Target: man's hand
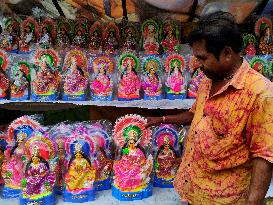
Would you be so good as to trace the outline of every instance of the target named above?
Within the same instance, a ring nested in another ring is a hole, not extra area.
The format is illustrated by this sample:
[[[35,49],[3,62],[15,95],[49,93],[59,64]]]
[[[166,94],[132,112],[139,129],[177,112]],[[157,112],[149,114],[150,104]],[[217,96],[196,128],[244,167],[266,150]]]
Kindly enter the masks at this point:
[[[161,124],[162,122],[162,117],[147,117],[147,125],[146,123],[145,128],[147,128],[153,126],[157,126]]]

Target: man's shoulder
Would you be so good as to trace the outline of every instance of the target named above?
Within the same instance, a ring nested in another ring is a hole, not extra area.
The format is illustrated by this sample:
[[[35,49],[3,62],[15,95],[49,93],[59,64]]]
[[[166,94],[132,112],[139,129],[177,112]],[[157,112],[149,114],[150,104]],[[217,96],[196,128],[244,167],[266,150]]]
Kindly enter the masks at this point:
[[[248,71],[245,81],[245,89],[251,92],[252,94],[257,95],[268,95],[273,96],[273,83],[261,74],[252,69]]]

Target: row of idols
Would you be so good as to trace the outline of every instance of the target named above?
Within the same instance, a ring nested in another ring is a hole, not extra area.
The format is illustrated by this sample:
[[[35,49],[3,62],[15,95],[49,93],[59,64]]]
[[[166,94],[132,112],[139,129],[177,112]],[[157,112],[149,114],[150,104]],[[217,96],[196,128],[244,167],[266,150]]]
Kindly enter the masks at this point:
[[[196,58],[174,53],[169,54],[162,57],[158,55],[145,55],[140,58],[133,53],[124,53],[117,58],[106,55],[99,55],[87,57],[83,51],[79,50],[71,50],[66,54],[64,58],[60,57],[56,51],[51,49],[39,49],[32,55],[24,56],[8,54],[0,50],[0,99],[9,99],[15,101],[23,101],[31,99],[33,101],[55,101],[59,99],[66,101],[82,101],[89,100],[89,95],[93,101],[110,101],[116,99],[123,101],[140,100],[138,99],[151,100],[160,100],[166,98],[171,100],[175,99],[196,98],[197,92],[204,75],[199,69],[200,65]],[[261,55],[263,56],[245,57],[249,62],[251,67],[271,80],[273,79],[273,57],[270,55]],[[64,63],[60,67],[60,62]]]
[[[179,52],[181,49],[180,41],[181,37],[181,29],[178,23],[169,19],[162,21],[148,19],[140,26],[134,23],[129,23],[118,26],[114,22],[102,23],[98,21],[91,23],[84,19],[80,19],[76,21],[72,21],[64,19],[55,20],[47,18],[42,19],[38,22],[35,18],[29,17],[23,20],[15,17],[9,17],[4,20],[4,31],[0,38],[0,48],[6,51],[16,53],[29,53],[36,47],[40,47],[45,49],[52,48],[59,50],[64,50],[72,48],[78,48],[87,49],[92,53],[98,54],[104,52],[107,54],[116,54],[119,50],[124,51],[131,51],[140,50],[147,54],[153,54],[175,52]],[[244,35],[244,53],[249,56],[254,56],[257,54],[273,54],[272,23],[271,19],[267,17],[262,17],[255,23],[255,35],[249,33]]]
[[[71,124],[65,123],[60,123],[50,128],[44,128],[31,116],[24,116],[17,119],[10,124],[6,133],[0,134],[0,149],[2,173],[1,183],[3,184],[2,197],[6,199],[11,198],[19,198],[20,205],[32,204],[49,205],[55,205],[55,195],[62,195],[65,202],[81,203],[95,200],[96,191],[112,189],[112,195],[122,201],[139,200],[152,196],[152,187],[172,188],[175,175],[180,165],[181,153],[181,143],[186,133],[185,128],[178,128],[174,126],[163,124],[153,130],[145,128],[146,119],[138,115],[127,115],[116,120],[113,130],[109,121],[100,121]]]
[[[32,49],[32,47],[40,47],[45,49],[54,48],[62,50],[71,47],[89,49],[90,52],[95,53],[105,52],[107,54],[114,54],[119,50],[141,50],[150,54],[157,54],[163,52],[179,52],[180,48],[180,27],[177,22],[170,20],[158,21],[151,19],[146,20],[141,26],[134,23],[128,23],[119,27],[113,21],[106,24],[98,21],[93,23],[89,22],[84,19],[80,19],[73,22],[65,19],[55,20],[47,18],[42,20],[38,23],[35,18],[29,17],[24,20],[12,17],[8,17],[4,22],[5,28],[0,40],[0,48],[10,52],[21,53],[29,53]]]
[[[59,99],[66,101],[83,101],[88,100],[91,92],[91,100],[96,101],[110,101],[115,99],[116,94],[118,100],[123,101],[138,100],[144,98],[145,100],[178,99],[186,99],[189,86],[189,97],[194,98],[196,94],[202,75],[189,84],[193,68],[198,68],[198,61],[194,58],[177,53],[172,53],[162,57],[159,55],[144,55],[140,58],[138,55],[128,52],[122,54],[116,58],[108,55],[97,55],[88,57],[84,51],[75,49],[68,51],[64,57],[60,57],[56,51],[51,49],[38,49],[31,55],[13,55],[0,50],[0,99],[8,99],[16,101],[22,101],[31,99],[33,101],[55,101]]]

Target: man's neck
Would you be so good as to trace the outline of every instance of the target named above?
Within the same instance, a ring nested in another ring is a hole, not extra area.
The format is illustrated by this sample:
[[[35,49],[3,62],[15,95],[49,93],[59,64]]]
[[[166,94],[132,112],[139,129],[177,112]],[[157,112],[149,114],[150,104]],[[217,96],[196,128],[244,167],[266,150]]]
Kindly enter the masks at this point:
[[[239,55],[238,58],[234,59],[234,63],[235,62],[232,69],[229,70],[231,71],[227,73],[226,77],[223,78],[225,79],[218,81],[212,81],[210,92],[210,97],[214,95],[223,88],[226,84],[230,82],[238,70],[241,66],[243,62],[243,57],[242,59]]]
[[[227,72],[226,73],[221,80],[213,80],[212,82],[213,84],[217,83],[215,84],[221,83],[219,84],[230,81],[236,73],[237,71],[241,66],[243,62],[243,58],[242,58],[239,56],[234,58],[234,63],[231,67],[231,69]]]

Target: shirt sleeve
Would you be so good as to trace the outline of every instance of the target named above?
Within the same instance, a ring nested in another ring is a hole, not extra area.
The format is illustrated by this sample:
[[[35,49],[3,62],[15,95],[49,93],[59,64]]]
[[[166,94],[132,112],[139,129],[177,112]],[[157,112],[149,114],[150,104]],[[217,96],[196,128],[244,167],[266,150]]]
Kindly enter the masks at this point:
[[[196,108],[196,100],[189,111],[190,113],[191,111],[194,115]]]
[[[273,163],[273,96],[266,96],[257,98],[254,108],[252,112],[249,117],[249,120],[247,124],[246,132],[247,142],[248,142],[252,158],[260,157],[272,163]]]
[[[202,93],[203,95],[205,88],[208,86],[206,86],[208,82],[205,77],[204,78],[201,82],[198,89],[197,94],[197,95],[196,99],[194,103],[189,111],[189,112],[193,112],[191,113],[195,114],[197,104],[200,94],[202,97]]]

